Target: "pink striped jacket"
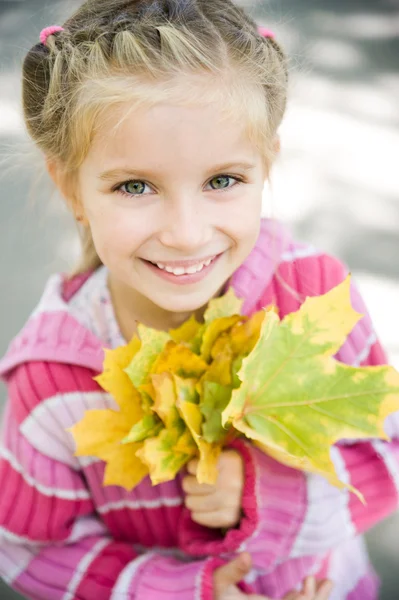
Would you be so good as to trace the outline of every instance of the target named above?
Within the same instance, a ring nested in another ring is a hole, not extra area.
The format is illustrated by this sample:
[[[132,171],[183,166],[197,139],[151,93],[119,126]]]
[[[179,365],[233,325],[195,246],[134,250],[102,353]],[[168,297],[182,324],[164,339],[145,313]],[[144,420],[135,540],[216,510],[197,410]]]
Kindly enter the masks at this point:
[[[65,282],[61,276],[52,277],[40,303],[0,364],[0,372],[8,387],[0,459],[0,575],[20,593],[35,600],[212,600],[213,571],[236,551],[249,550],[255,565],[242,589],[278,598],[297,586],[308,573],[331,577],[336,585],[330,600],[376,600],[378,581],[369,563],[361,533],[397,509],[399,494],[399,419],[391,418],[387,424],[393,442],[362,441],[336,445],[331,454],[340,476],[361,491],[368,502],[364,507],[355,496],[330,486],[323,478],[284,467],[245,442],[235,443],[245,461],[245,487],[243,497],[243,517],[239,527],[225,534],[196,525],[184,507],[180,476],[170,483],[152,487],[147,479],[130,493],[119,487],[102,487],[104,464],[99,460],[74,458],[73,441],[65,429],[82,418],[85,409],[116,406],[92,379],[102,368],[103,342],[82,324],[84,315],[72,314],[70,300],[83,289],[88,276]],[[273,302],[279,306],[281,316],[296,310],[304,297],[323,293],[342,281],[347,272],[338,260],[292,241],[283,228],[265,219],[255,248],[230,281],[238,295],[245,299],[244,311],[247,315]],[[339,352],[338,358],[350,365],[382,364],[386,358],[375,336],[364,305],[354,286],[351,294],[355,309],[365,314]]]

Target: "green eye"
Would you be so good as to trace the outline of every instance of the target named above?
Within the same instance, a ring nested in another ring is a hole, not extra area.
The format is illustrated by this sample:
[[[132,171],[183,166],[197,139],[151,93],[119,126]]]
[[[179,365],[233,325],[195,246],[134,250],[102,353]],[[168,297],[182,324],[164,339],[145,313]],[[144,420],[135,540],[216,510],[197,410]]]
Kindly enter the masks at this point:
[[[230,181],[232,178],[228,176],[220,176],[216,177],[210,181],[210,184],[213,189],[224,189],[229,187]]]
[[[136,195],[140,195],[144,193],[145,189],[145,185],[143,182],[139,181],[130,181],[126,183],[123,186],[128,194]]]

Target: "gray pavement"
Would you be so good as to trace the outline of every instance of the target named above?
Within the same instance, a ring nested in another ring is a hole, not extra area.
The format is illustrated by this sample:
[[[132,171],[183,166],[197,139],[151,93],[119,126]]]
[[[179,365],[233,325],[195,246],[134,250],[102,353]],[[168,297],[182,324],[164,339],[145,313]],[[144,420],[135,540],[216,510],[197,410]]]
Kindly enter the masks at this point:
[[[254,2],[242,0],[263,24],[273,27],[292,58],[291,98],[285,122],[281,130],[283,151],[273,177],[273,189],[265,192],[264,210],[287,221],[298,236],[337,255],[350,266],[366,298],[377,330],[395,365],[399,368],[399,329],[397,313],[399,304],[399,182],[397,164],[399,149],[399,8],[396,0],[275,0]],[[19,157],[24,139],[19,106],[21,59],[28,48],[35,43],[42,27],[60,22],[77,2],[53,2],[41,0],[0,0],[0,154],[6,156],[15,153],[10,170],[1,162],[0,213],[0,244],[2,292],[0,296],[0,355],[25,320],[37,300],[50,273],[69,268],[75,260],[77,249],[74,225],[46,180],[39,181],[32,192],[32,182],[39,172],[35,158],[23,161]],[[399,516],[395,515],[374,529],[368,537],[373,562],[383,581],[381,600],[399,600]],[[0,600],[10,600],[18,597],[0,583]],[[5,396],[1,387],[0,398]]]

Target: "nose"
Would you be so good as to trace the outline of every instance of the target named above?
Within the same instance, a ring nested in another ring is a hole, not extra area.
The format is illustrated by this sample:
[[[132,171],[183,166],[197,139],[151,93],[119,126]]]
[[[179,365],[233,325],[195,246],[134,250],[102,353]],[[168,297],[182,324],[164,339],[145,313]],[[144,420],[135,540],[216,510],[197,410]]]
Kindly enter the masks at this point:
[[[165,214],[164,224],[158,238],[165,247],[172,248],[180,252],[182,256],[193,256],[203,250],[205,251],[209,250],[212,233],[212,227],[209,212],[198,197],[190,196],[190,198],[182,196],[165,202]]]

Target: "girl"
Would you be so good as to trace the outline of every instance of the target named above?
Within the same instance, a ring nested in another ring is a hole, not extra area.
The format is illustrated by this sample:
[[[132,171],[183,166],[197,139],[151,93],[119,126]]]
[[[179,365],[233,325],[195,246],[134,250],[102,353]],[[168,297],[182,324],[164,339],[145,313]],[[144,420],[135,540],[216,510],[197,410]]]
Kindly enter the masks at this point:
[[[195,462],[190,463],[185,475],[153,488],[147,479],[130,493],[119,487],[103,487],[104,462],[74,457],[74,442],[66,429],[81,419],[86,409],[108,407],[112,401],[92,378],[102,370],[103,348],[119,346],[135,334],[137,321],[158,329],[176,328],[194,312],[200,320],[209,300],[233,286],[248,314],[274,302],[282,315],[298,309],[305,296],[323,294],[343,280],[347,271],[336,259],[294,242],[278,223],[261,219],[262,190],[279,147],[277,133],[286,105],[287,71],[283,51],[268,31],[258,32],[254,22],[228,0],[88,0],[64,26],[47,29],[24,59],[23,100],[27,129],[46,159],[47,169],[79,222],[83,238],[82,261],[73,277],[55,276],[48,281],[42,300],[0,364],[9,394],[4,423],[0,475],[0,575],[19,592],[36,600],[139,600],[281,598],[292,600],[376,600],[377,580],[369,564],[361,533],[394,511],[398,504],[399,470],[399,428],[393,418],[388,425],[393,442],[362,441],[334,446],[332,456],[341,478],[359,489],[368,503],[363,506],[354,495],[330,486],[327,481],[283,466],[242,440],[222,454],[216,486],[198,486]],[[386,361],[358,292],[353,288],[353,306],[365,316],[337,355],[341,361],[355,365],[380,364]]]

